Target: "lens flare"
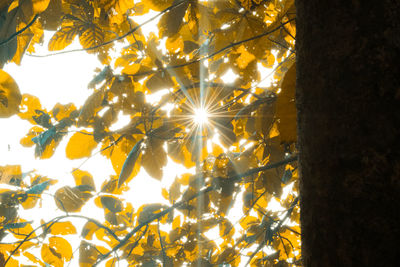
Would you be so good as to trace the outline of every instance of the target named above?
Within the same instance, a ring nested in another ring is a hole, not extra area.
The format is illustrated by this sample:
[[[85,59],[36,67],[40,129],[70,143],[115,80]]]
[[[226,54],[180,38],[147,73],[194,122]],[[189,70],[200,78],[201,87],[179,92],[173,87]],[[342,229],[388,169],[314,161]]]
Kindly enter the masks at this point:
[[[199,125],[202,125],[207,123],[208,121],[209,114],[206,109],[202,108],[197,108],[199,109],[195,109],[194,112],[193,118],[195,123]]]

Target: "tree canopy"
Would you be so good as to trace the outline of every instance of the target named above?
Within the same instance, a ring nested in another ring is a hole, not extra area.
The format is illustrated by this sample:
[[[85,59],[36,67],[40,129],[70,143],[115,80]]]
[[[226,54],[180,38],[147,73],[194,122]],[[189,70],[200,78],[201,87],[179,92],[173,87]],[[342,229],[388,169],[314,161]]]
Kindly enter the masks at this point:
[[[42,107],[38,97],[20,93],[16,80],[0,69],[0,118],[8,118],[14,115],[33,124],[28,133],[18,133],[22,146],[35,147],[35,156],[41,159],[50,158],[62,140],[69,139],[65,151],[66,159],[87,159],[97,152],[112,162],[115,174],[109,177],[94,177],[80,167],[71,171],[71,179],[76,186],[64,185],[54,177],[45,177],[36,172],[22,173],[20,164],[0,166],[0,196],[0,266],[23,266],[27,262],[36,266],[66,266],[75,258],[81,267],[102,264],[113,266],[236,266],[248,264],[252,266],[301,266],[296,142],[295,75],[294,50],[296,26],[294,0],[223,0],[213,1],[167,0],[9,0],[0,2],[0,66],[11,62],[22,65],[24,56],[48,57],[63,53],[75,53],[67,47],[78,37],[82,51],[96,55],[105,68],[98,69],[88,87],[93,92],[79,108],[73,103],[58,103],[50,111]],[[168,158],[194,171],[177,177],[161,193],[167,203],[150,203],[138,206],[121,197],[142,168],[157,181],[172,173],[165,173]],[[38,218],[23,218],[18,214],[21,209],[41,209],[41,199],[43,194],[51,194],[59,214],[48,222]],[[83,206],[92,204],[104,215],[103,220],[93,219],[80,212]],[[44,32],[52,34],[46,55],[35,53],[35,46],[43,44]],[[131,121],[119,130],[110,130],[120,114],[128,115]],[[141,27],[158,20],[156,32],[144,33]],[[234,221],[228,216],[233,207],[243,213],[240,220]],[[238,77],[227,84],[221,77],[230,70]],[[270,87],[259,87],[260,81],[271,79]],[[159,101],[149,102],[149,96],[160,95]],[[78,219],[86,222],[80,229],[74,222]],[[274,210],[271,203],[281,207]]]

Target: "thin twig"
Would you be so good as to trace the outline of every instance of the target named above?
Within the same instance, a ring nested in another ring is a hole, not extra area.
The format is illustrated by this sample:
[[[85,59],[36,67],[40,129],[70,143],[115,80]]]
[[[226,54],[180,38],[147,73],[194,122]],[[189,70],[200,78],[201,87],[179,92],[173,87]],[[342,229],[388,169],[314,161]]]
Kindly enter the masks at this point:
[[[162,252],[163,260],[163,266],[166,266],[166,255],[162,240],[162,239],[160,231],[160,220],[158,220],[158,226],[157,224],[159,238],[160,240],[160,244]]]

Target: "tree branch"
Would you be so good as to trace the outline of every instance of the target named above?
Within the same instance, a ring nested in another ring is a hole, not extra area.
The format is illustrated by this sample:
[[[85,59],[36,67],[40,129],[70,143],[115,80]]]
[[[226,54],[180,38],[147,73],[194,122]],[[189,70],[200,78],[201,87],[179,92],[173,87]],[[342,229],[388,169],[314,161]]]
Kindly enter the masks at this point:
[[[10,37],[5,40],[0,42],[0,46],[1,46],[7,43],[16,37],[20,34],[24,32],[26,30],[36,21],[39,16],[37,13],[34,17],[25,27],[11,35]]]
[[[92,266],[96,266],[111,255],[113,253],[123,246],[131,237],[143,227],[167,214],[177,208],[196,198],[197,198],[209,192],[217,189],[216,186],[211,185],[201,190],[196,194],[190,197],[181,200],[175,203],[175,204],[168,208],[155,214],[145,221],[141,223],[137,226],[122,239],[119,244],[115,246],[112,250],[105,254],[100,257],[100,259]],[[254,168],[246,172],[229,177],[229,179],[232,179],[232,182],[239,182],[243,178],[265,170],[276,168],[278,167],[297,160],[297,155],[291,157],[281,161],[274,163],[265,165],[261,167]],[[285,215],[284,221],[287,217]]]

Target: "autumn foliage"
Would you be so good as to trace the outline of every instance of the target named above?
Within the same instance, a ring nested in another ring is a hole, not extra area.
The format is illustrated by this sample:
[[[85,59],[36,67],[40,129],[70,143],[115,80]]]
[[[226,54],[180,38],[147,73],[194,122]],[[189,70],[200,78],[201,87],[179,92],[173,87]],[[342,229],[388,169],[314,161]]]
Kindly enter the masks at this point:
[[[68,47],[77,38],[84,51],[97,55],[104,68],[97,71],[88,86],[93,93],[80,108],[71,103],[56,104],[51,110],[43,109],[37,96],[20,94],[16,80],[0,69],[0,117],[5,118],[16,115],[32,124],[31,131],[20,134],[22,146],[34,146],[36,158],[51,158],[61,141],[67,139],[65,159],[86,159],[98,152],[112,162],[115,174],[110,177],[93,177],[88,170],[76,169],[71,171],[72,186],[65,186],[55,179],[42,176],[37,173],[22,173],[19,165],[0,167],[0,182],[8,186],[0,187],[0,265],[23,266],[22,262],[30,262],[31,266],[66,266],[72,260],[82,266],[93,266],[101,263],[107,266],[273,266],[299,266],[301,260],[296,152],[296,118],[294,96],[295,71],[294,58],[295,16],[294,1],[228,0],[206,1],[178,0],[7,0],[0,2],[0,65],[10,62],[21,64],[26,53],[35,55],[35,46],[42,43],[44,30],[53,32],[48,45],[49,54],[71,53]],[[121,194],[130,190],[130,182],[143,169],[154,179],[163,180],[168,158],[192,170],[176,179],[161,192],[167,203],[150,203],[138,206],[125,200]],[[24,209],[40,209],[41,195],[47,193],[53,195],[55,208],[61,213],[48,222],[37,218],[22,218],[17,211]],[[91,203],[104,215],[103,220],[95,220],[80,213],[83,206]],[[119,114],[130,115],[130,122],[124,127],[114,131],[109,129],[118,119]],[[158,20],[157,31],[149,34],[142,32],[142,26]],[[207,121],[203,123],[194,122],[195,112],[202,109],[207,113]],[[241,220],[233,221],[229,215],[234,205],[242,214]],[[238,77],[226,84],[221,77],[230,70]],[[155,103],[149,103],[148,97],[156,93],[163,96]],[[260,87],[259,83],[267,78],[272,80],[270,87]],[[79,228],[72,222],[78,218],[86,222]],[[145,22],[137,23],[138,16],[147,16]],[[70,239],[78,240],[79,246],[71,245]],[[40,254],[31,253],[33,248],[39,248]],[[271,74],[266,73],[265,68],[271,69]]]

